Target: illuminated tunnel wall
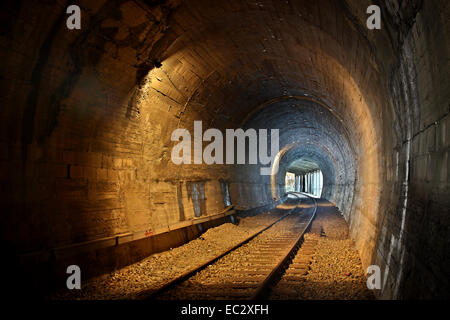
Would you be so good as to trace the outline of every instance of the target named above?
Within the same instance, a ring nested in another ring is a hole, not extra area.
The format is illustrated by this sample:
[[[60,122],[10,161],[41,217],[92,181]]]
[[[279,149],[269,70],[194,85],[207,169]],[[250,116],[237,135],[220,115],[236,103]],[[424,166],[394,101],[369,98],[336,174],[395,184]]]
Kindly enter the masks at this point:
[[[364,266],[379,264],[383,272],[383,288],[377,295],[383,298],[442,297],[449,286],[449,186],[448,182],[449,112],[449,1],[375,1],[382,8],[382,30],[367,30],[365,9],[374,1],[237,1],[117,1],[84,1],[81,31],[67,31],[64,2],[3,1],[1,43],[1,109],[0,174],[3,203],[2,239],[21,266],[39,265],[52,266],[58,261],[77,262],[94,274],[96,265],[116,267],[131,262],[149,250],[147,243],[158,230],[168,230],[196,217],[218,214],[229,201],[239,210],[275,205],[273,200],[282,197],[285,171],[304,169],[305,162],[317,163],[324,176],[323,197],[337,204],[348,222]],[[204,128],[280,128],[279,172],[272,177],[259,175],[257,166],[176,165],[171,162],[171,133],[179,127],[193,131],[193,121],[202,119]],[[92,247],[76,259],[68,258],[66,248],[101,242],[106,248]]]

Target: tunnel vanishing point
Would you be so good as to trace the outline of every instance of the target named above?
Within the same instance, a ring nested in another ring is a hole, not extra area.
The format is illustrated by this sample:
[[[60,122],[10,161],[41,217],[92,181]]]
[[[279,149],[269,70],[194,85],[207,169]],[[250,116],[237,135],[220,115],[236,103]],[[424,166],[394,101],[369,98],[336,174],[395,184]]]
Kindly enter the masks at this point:
[[[85,277],[98,276],[198,237],[201,231],[224,222],[227,209],[237,213],[271,209],[286,199],[285,176],[288,171],[299,177],[319,169],[323,175],[322,197],[335,204],[344,215],[364,268],[378,264],[382,273],[382,288],[374,292],[380,299],[412,299],[446,298],[450,297],[450,161],[450,81],[450,2],[446,0],[257,0],[251,1],[151,0],[81,1],[81,29],[68,30],[66,8],[73,3],[65,1],[7,1],[1,3],[1,108],[0,163],[3,265],[12,287],[26,287],[31,296],[65,283],[67,265],[79,265]],[[203,129],[216,128],[225,134],[226,129],[279,129],[279,151],[275,158],[279,170],[273,175],[260,175],[260,164],[174,164],[171,158],[174,130],[182,128],[194,133],[194,121],[202,121]],[[381,29],[368,29],[366,8],[374,4],[381,8]]]

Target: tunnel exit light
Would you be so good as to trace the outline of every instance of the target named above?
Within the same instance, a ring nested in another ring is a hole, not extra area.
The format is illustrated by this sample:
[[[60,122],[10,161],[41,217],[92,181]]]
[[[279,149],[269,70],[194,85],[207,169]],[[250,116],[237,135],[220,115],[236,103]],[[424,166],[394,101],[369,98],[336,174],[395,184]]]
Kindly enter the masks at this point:
[[[315,197],[320,198],[323,188],[323,174],[321,170],[317,170],[302,174],[297,174],[290,172],[286,172],[285,179],[285,192],[304,192],[309,194]]]
[[[296,177],[295,173],[287,172],[285,178],[285,184],[286,192],[295,191],[297,191],[295,187]]]

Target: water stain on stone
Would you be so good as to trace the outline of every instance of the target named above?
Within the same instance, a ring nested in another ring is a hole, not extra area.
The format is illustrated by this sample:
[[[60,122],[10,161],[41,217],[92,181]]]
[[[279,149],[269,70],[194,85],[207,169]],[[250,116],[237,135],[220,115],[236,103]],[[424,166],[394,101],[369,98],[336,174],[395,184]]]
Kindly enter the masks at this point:
[[[199,217],[206,213],[206,209],[205,186],[205,182],[203,181],[190,181],[192,182],[187,182],[186,185],[188,195],[188,199],[192,200],[195,217]]]

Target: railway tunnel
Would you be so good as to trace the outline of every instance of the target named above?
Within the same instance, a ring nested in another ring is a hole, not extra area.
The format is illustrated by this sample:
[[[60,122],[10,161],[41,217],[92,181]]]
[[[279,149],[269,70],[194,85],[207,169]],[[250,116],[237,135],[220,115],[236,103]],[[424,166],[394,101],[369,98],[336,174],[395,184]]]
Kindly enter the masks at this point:
[[[321,198],[335,205],[344,217],[364,269],[377,264],[382,272],[382,288],[374,292],[380,299],[448,298],[450,289],[449,186],[449,48],[450,8],[448,0],[375,0],[201,1],[98,0],[77,2],[81,10],[81,29],[67,29],[67,1],[4,1],[1,6],[1,109],[0,173],[2,201],[2,242],[6,259],[2,267],[10,276],[10,285],[23,294],[24,285],[32,296],[65,282],[67,265],[79,265],[85,277],[96,277],[197,238],[202,232],[240,215],[268,211],[286,201],[285,176],[289,172],[297,176],[299,188],[305,185],[305,176],[319,170],[323,176]],[[227,129],[268,130],[267,141],[274,147],[274,129],[278,129],[278,147],[270,164],[225,162],[228,152],[215,151],[212,165],[201,158],[212,138],[195,141],[196,134],[221,132],[225,143]],[[173,151],[180,139],[173,134],[178,129],[185,129],[192,139],[182,164],[173,163]],[[381,10],[381,29],[367,28],[367,8],[375,3]]]

